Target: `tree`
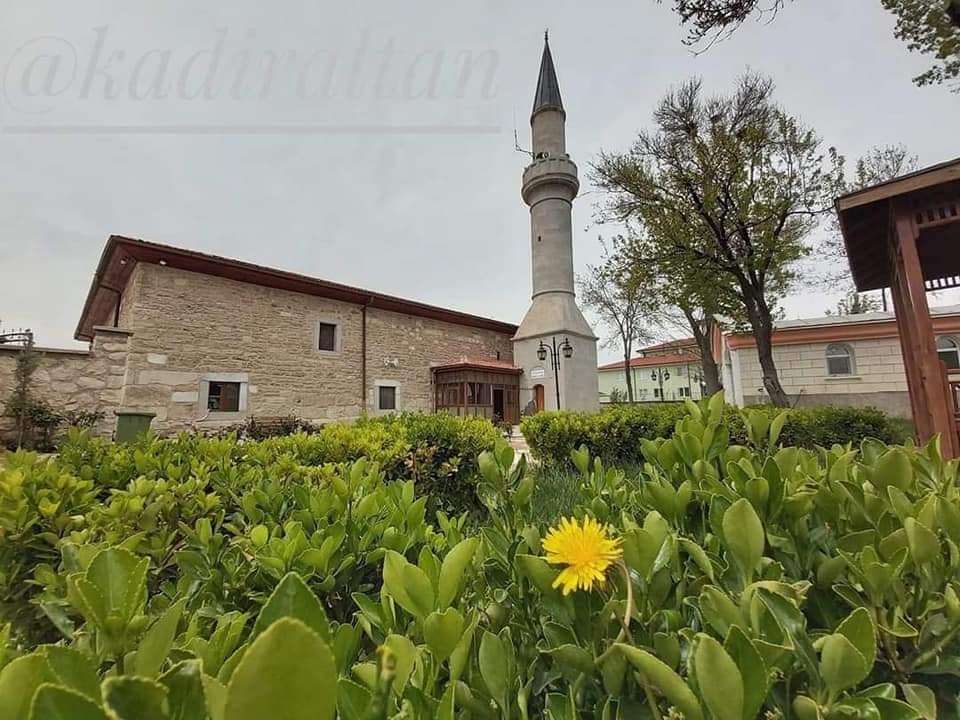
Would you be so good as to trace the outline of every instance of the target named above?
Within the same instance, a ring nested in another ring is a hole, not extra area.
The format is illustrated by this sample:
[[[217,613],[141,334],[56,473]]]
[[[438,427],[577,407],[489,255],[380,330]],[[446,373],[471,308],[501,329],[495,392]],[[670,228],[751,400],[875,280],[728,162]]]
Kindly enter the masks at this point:
[[[620,238],[619,246],[624,260],[634,277],[643,278],[641,285],[651,288],[650,311],[651,323],[664,328],[674,328],[691,333],[698,346],[706,394],[712,395],[722,389],[719,362],[713,351],[713,336],[718,323],[717,316],[733,317],[739,313],[734,294],[727,288],[721,289],[715,276],[708,282],[703,281],[711,275],[706,269],[694,264],[683,265],[679,264],[663,268],[669,270],[669,275],[657,275],[658,268],[650,262],[647,235],[635,231],[626,238]]]
[[[714,287],[719,295],[728,291],[737,299],[754,334],[765,388],[774,405],[789,405],[772,357],[773,320],[777,302],[795,281],[796,263],[810,251],[805,239],[829,208],[840,184],[841,168],[822,156],[817,135],[774,103],[774,85],[769,79],[750,73],[743,76],[732,96],[705,98],[700,80],[689,81],[667,95],[655,110],[655,131],[642,131],[627,153],[602,153],[592,172],[597,185],[610,194],[604,213],[616,220],[639,219],[648,230],[641,253],[666,278],[697,272],[704,295]]]
[[[594,311],[601,322],[611,333],[603,343],[608,346],[618,343],[623,353],[628,402],[634,402],[635,396],[630,368],[634,341],[649,339],[643,320],[651,312],[655,295],[640,275],[631,272],[621,253],[616,251],[620,240],[614,240],[614,251],[609,250],[601,241],[604,257],[598,266],[588,266],[588,273],[578,277],[578,293],[584,305]]]
[[[837,304],[835,312],[838,315],[854,315],[880,311],[880,304],[876,298],[865,294],[858,293],[854,290],[850,290]],[[828,310],[826,315],[834,314]]]
[[[846,192],[852,192],[885,182],[915,171],[919,168],[918,157],[910,153],[907,147],[902,144],[873,147],[865,156],[857,161],[853,183],[846,188]]]
[[[895,14],[897,23],[895,36],[907,43],[909,49],[936,57],[937,64],[914,80],[919,85],[946,83],[960,79],[960,0],[880,0],[883,7]],[[756,15],[774,17],[786,4],[786,0],[673,0],[673,8],[683,24],[689,28],[687,44],[698,44],[708,38],[710,44],[732,33],[750,17]],[[955,89],[960,93],[960,82]]]

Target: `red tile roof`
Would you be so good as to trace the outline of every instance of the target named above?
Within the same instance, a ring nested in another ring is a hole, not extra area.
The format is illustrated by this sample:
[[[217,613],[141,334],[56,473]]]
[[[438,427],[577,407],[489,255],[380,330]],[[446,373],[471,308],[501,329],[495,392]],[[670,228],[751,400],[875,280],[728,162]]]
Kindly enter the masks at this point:
[[[632,358],[630,362],[630,368],[685,365],[688,364],[697,364],[701,361],[700,356],[692,353],[674,353]],[[620,361],[598,367],[598,371],[615,370],[622,370],[624,366],[624,362]]]
[[[474,369],[488,371],[512,373],[518,374],[522,372],[522,368],[517,368],[510,362],[493,359],[473,359],[464,357],[454,362],[439,365],[431,366],[431,371],[445,371],[467,369]]]
[[[427,304],[259,265],[176,247],[119,236],[111,236],[106,244],[83,309],[75,334],[77,340],[92,340],[94,325],[106,323],[137,262],[167,265],[171,267],[258,285],[318,296],[390,311],[495,331],[512,336],[518,330],[516,325]]]

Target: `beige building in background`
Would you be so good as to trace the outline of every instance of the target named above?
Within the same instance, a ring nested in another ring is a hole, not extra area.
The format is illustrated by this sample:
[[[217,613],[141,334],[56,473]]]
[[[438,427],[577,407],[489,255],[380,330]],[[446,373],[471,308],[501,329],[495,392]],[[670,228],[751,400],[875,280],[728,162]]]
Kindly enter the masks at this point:
[[[249,416],[292,416],[318,422],[401,411],[433,412],[436,386],[446,370],[470,361],[490,365],[483,379],[491,386],[479,389],[471,407],[478,414],[493,414],[493,402],[517,402],[515,389],[497,394],[498,378],[505,387],[515,388],[517,375],[511,361],[514,325],[274,269],[154,243],[114,236],[107,242],[75,335],[91,343],[88,351],[38,348],[39,366],[34,376],[34,391],[58,410],[98,410],[107,414],[99,428],[105,435],[113,429],[115,409],[156,413],[152,428],[162,432],[230,425]],[[18,347],[0,347],[0,398],[10,396]]]
[[[911,412],[901,348],[894,315],[890,313],[878,312],[858,315],[779,321],[773,335],[773,354],[781,383],[795,405],[818,405],[873,406],[894,415],[909,417]],[[749,334],[726,333],[723,337],[720,347],[725,393],[728,401],[740,406],[767,402],[754,337]],[[960,371],[960,306],[930,308],[940,359],[950,371]]]

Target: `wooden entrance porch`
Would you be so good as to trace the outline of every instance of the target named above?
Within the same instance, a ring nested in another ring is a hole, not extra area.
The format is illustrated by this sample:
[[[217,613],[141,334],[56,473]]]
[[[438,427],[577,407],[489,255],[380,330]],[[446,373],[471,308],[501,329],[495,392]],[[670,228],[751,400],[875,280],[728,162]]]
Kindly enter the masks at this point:
[[[858,292],[891,287],[917,440],[924,442],[939,433],[944,457],[960,457],[960,407],[955,389],[950,384],[946,367],[939,359],[926,292],[960,287],[960,158],[839,198],[836,204],[853,279]]]
[[[463,360],[458,362],[432,368],[435,401],[434,408],[436,412],[446,412],[460,416],[473,415],[483,416],[494,422],[520,423],[519,378],[522,370],[502,361],[486,360],[477,361]]]

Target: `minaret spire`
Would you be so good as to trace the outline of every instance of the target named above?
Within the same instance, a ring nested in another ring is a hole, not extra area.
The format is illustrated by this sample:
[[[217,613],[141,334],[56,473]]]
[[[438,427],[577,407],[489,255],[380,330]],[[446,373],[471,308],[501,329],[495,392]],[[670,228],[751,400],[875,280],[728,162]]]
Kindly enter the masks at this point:
[[[552,109],[564,112],[557,76],[549,44],[548,31],[544,31],[544,46],[531,118],[543,110]]]
[[[548,37],[546,31],[531,119],[532,160],[523,173],[521,193],[530,210],[532,289],[531,304],[514,337],[514,363],[524,371],[521,377],[521,404],[534,403],[540,409],[568,409],[591,410],[598,408],[598,391],[596,337],[576,303],[573,249],[572,205],[579,191],[577,167],[566,150],[565,124],[566,120]],[[540,356],[546,346],[553,347],[555,343],[566,343],[562,371],[548,370]],[[558,394],[544,392],[547,386]]]

